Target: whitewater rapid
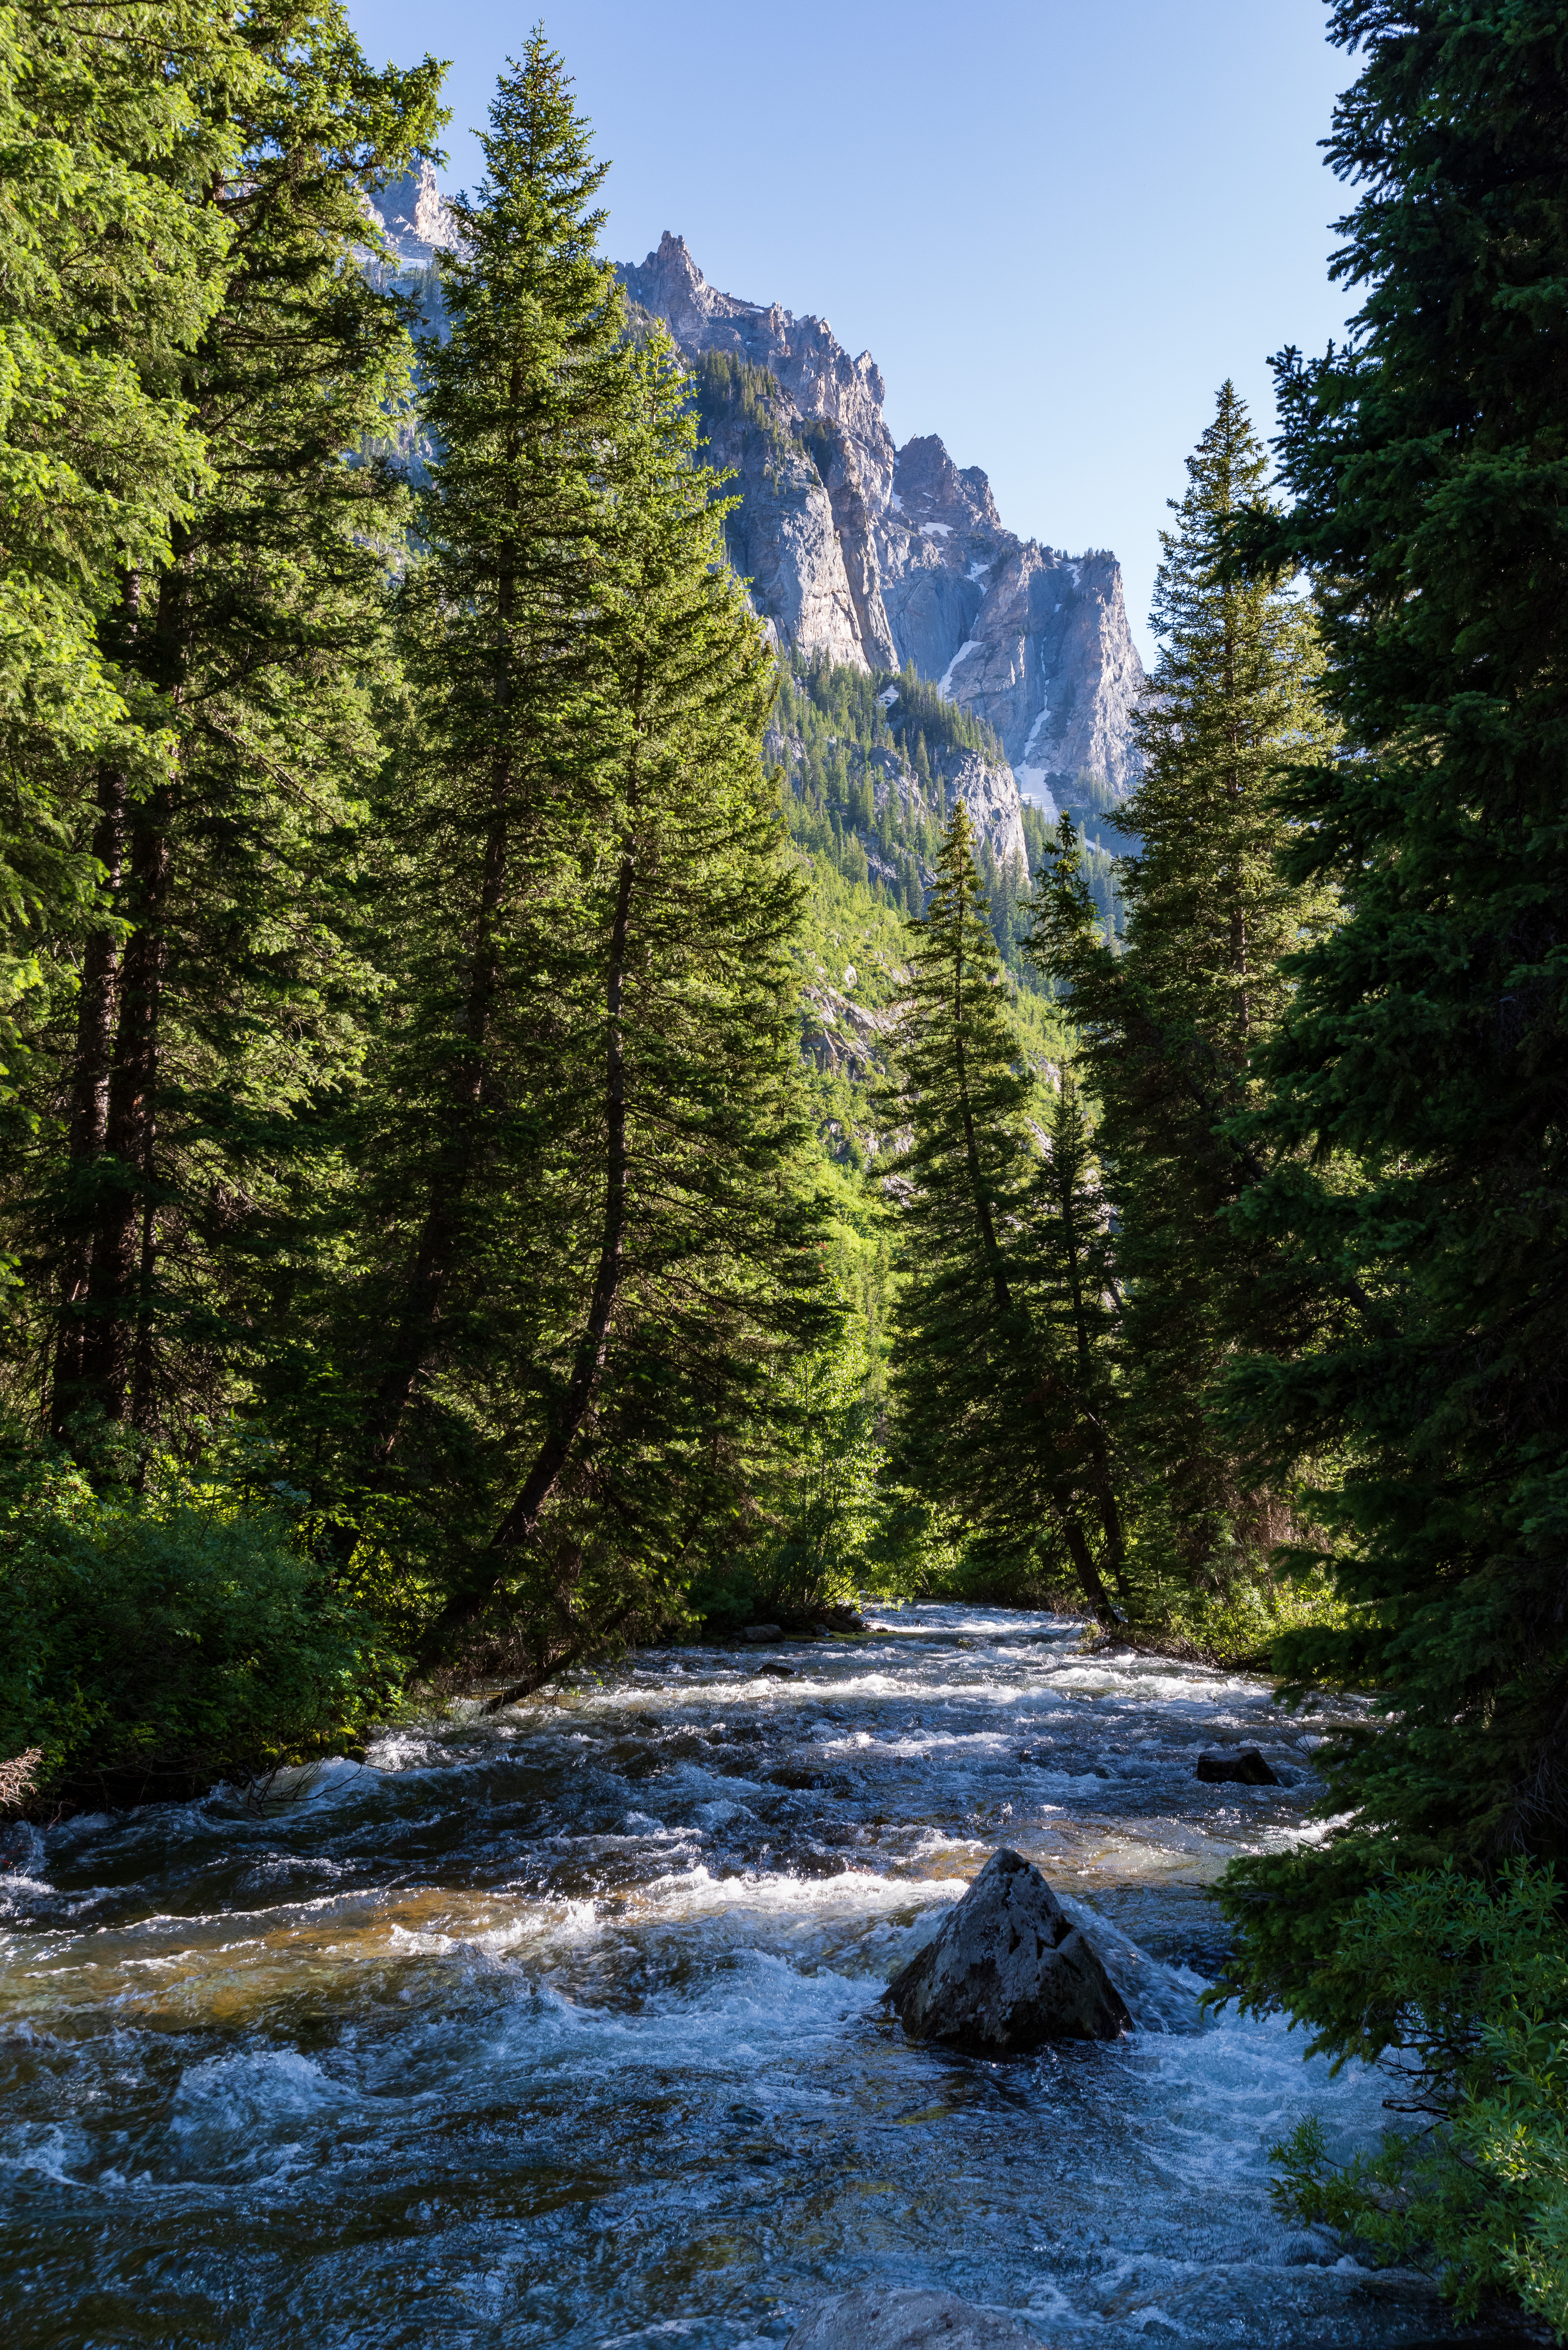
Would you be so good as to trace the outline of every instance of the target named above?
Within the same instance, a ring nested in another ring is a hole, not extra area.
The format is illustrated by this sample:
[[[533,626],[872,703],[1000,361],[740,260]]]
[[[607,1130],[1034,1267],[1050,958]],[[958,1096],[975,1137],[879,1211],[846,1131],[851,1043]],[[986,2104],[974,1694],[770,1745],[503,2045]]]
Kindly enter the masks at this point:
[[[1206,1890],[1231,1856],[1307,1835],[1323,1717],[1282,1715],[1257,1680],[1130,1655],[1083,1656],[1077,1627],[1053,1617],[925,1605],[885,1614],[867,1639],[659,1652],[490,1721],[470,1708],[388,1732],[362,1765],[333,1762],[257,1814],[235,1796],[7,1835],[0,1873],[0,2327],[8,2347],[217,2344],[338,2350],[680,2343],[701,2350],[779,2345],[815,2302],[855,2283],[928,2284],[1016,2314],[1050,2344],[1093,2346],[1389,2345],[1449,2336],[1444,2311],[1419,2278],[1377,2274],[1271,2211],[1266,2147],[1313,2109],[1342,2152],[1369,2140],[1384,2119],[1379,2075],[1303,2063],[1301,2035],[1198,2006],[1223,1939]],[[1032,1857],[1089,1926],[1140,2027],[1123,2042],[992,2064],[908,2044],[875,2004],[879,1991],[1001,1844]],[[1286,1783],[1260,1790],[1193,1779],[1200,1747],[1257,1742]]]

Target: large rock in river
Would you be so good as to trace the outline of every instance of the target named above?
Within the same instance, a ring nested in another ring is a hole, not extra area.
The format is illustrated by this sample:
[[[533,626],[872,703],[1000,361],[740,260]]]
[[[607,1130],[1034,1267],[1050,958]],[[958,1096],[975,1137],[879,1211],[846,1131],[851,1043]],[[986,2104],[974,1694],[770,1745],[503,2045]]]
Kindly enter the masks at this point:
[[[968,2304],[945,2293],[911,2289],[882,2290],[863,2287],[825,2303],[808,2315],[790,2336],[784,2350],[1043,2350],[1040,2337],[1008,2317]]]
[[[912,2040],[935,2039],[982,2056],[1011,2056],[1058,2039],[1111,2039],[1130,2029],[1131,2015],[1096,1954],[1072,1922],[1041,1873],[1013,1850],[998,1850],[932,1942],[893,1980],[884,1995]]]

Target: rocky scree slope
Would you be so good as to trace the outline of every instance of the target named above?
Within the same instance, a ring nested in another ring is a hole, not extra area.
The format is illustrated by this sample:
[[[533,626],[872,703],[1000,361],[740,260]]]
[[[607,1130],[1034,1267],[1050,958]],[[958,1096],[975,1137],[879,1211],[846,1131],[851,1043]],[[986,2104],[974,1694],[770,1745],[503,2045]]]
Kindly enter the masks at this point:
[[[797,661],[816,656],[877,671],[913,668],[995,731],[1023,794],[1048,813],[1065,806],[1096,816],[1135,787],[1139,766],[1128,723],[1145,678],[1126,619],[1119,565],[1106,550],[1072,556],[1006,530],[981,468],[957,469],[937,436],[914,439],[896,450],[883,416],[884,380],[869,352],[852,359],[824,320],[727,296],[708,284],[682,239],[666,232],[656,252],[619,273],[632,304],[663,322],[692,365],[711,463],[734,468],[742,502],[731,536],[731,556],[752,585],[753,600]]]

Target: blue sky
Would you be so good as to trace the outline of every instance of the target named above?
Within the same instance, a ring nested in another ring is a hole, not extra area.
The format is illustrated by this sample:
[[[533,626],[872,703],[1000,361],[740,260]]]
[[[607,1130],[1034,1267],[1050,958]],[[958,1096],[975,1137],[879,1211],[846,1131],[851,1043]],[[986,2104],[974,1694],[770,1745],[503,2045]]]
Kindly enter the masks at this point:
[[[939,432],[958,464],[985,467],[1007,525],[1075,553],[1089,545],[1113,547],[1126,569],[1129,615],[1144,650],[1158,531],[1220,380],[1232,375],[1264,426],[1272,422],[1268,354],[1290,341],[1312,350],[1343,329],[1346,298],[1326,280],[1332,220],[1349,204],[1317,149],[1355,63],[1325,45],[1324,0],[973,0],[968,8],[800,0],[787,10],[698,0],[680,10],[618,0],[559,0],[543,15],[610,169],[608,251],[640,261],[667,227],[684,235],[706,276],[725,290],[826,317],[852,354],[869,347],[883,370],[894,437]],[[448,186],[478,179],[477,125],[506,53],[521,47],[535,12],[474,0],[443,14],[409,0],[348,0],[352,21],[372,59],[410,62],[428,47],[451,57]]]

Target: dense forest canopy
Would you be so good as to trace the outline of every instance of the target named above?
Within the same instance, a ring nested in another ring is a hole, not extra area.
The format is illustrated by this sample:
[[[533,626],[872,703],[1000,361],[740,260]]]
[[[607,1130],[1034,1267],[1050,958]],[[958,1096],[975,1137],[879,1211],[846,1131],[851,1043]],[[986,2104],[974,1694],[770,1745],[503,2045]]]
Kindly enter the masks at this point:
[[[603,256],[599,163],[565,66],[537,31],[500,82],[452,247],[412,277],[377,240],[367,195],[438,151],[442,68],[369,68],[336,0],[57,7],[0,11],[0,1794],[13,1810],[181,1794],[349,1746],[398,1708],[469,1690],[497,1708],[628,1643],[925,1592],[1074,1607],[1098,1636],[1278,1673],[1288,1699],[1358,1692],[1362,1726],[1329,1742],[1322,1833],[1230,1869],[1228,1998],[1304,2019],[1334,2055],[1403,2054],[1434,2126],[1341,2172],[1307,2124],[1282,2152],[1289,2207],[1437,2269],[1467,2310],[1504,2293],[1568,2329],[1567,1950],[1554,1876],[1568,1852],[1563,1144],[1568,28],[1548,0],[1335,0],[1331,36],[1360,60],[1328,147],[1355,198],[1334,268],[1362,302],[1344,347],[1275,359],[1282,432],[1272,452],[1227,380],[1163,536],[1137,792],[1081,827],[1019,804],[997,738],[918,674],[829,666],[765,629],[730,563],[737,502],[705,446],[722,415],[792,468],[839,462],[764,370],[717,354],[691,369]]]

